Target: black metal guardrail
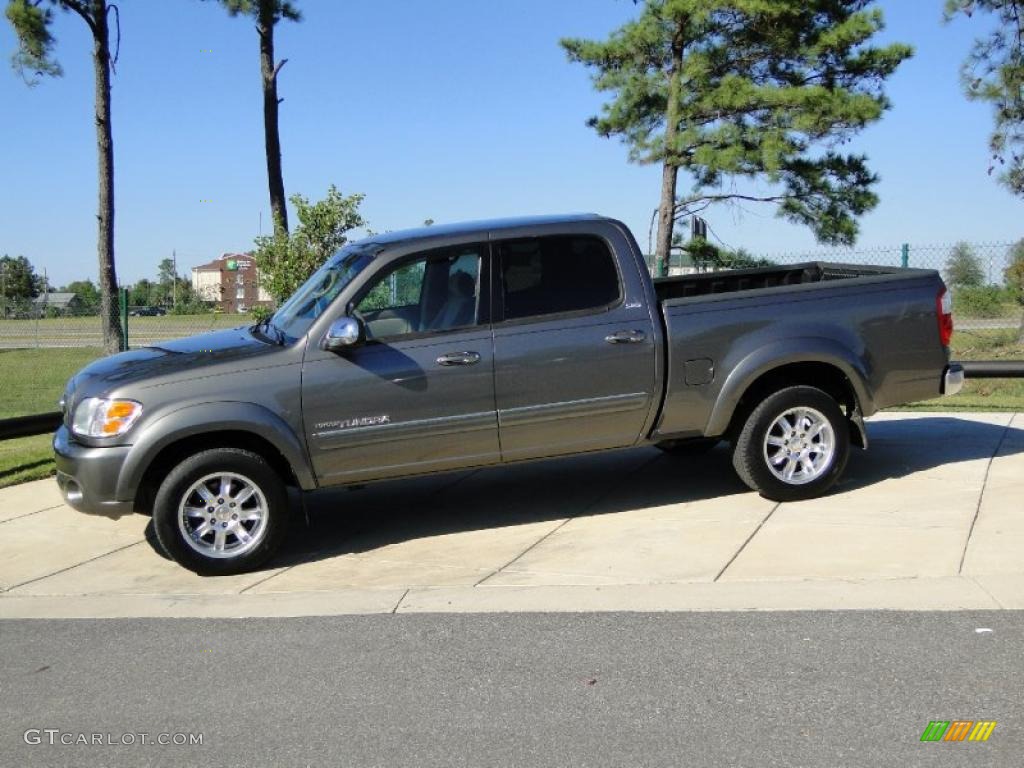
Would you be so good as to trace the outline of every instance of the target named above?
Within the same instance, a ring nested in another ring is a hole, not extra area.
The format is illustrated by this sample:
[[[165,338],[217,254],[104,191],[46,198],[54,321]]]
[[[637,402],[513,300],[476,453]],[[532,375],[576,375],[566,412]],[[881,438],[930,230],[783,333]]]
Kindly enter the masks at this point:
[[[50,433],[55,431],[61,425],[62,415],[59,411],[47,413],[12,418],[0,420],[0,440]]]
[[[958,361],[964,370],[965,378],[1024,378],[1024,361]]]

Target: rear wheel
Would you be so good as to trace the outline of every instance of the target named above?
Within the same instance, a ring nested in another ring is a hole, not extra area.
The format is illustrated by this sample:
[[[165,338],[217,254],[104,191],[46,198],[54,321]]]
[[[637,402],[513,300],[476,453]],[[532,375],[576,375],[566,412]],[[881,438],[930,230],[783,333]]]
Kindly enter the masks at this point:
[[[258,454],[239,449],[221,448],[201,452],[186,459],[171,471],[158,490],[153,506],[153,521],[158,541],[168,554],[181,565],[202,575],[228,575],[254,570],[267,561],[278,549],[285,536],[289,518],[288,499],[284,482],[270,465]]]
[[[769,396],[752,411],[739,434],[734,447],[733,464],[739,476],[748,486],[767,498],[779,501],[792,501],[817,497],[825,493],[843,473],[849,454],[849,437],[848,422],[835,400],[821,390],[807,386],[796,386],[783,389]]]

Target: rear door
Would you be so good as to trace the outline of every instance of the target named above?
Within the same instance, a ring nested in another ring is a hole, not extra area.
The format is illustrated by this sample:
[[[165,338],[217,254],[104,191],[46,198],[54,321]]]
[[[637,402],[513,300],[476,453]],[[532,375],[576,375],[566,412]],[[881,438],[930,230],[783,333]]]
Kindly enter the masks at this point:
[[[497,239],[491,244],[495,260],[494,319],[495,386],[502,454],[505,461],[632,445],[639,439],[655,395],[657,340],[637,275],[623,275],[607,239],[590,234],[564,234],[522,238]]]
[[[324,485],[493,463],[500,459],[494,398],[492,341],[488,313],[488,245],[481,243],[453,247],[410,256],[373,279],[355,302],[354,314],[363,321],[367,337],[366,343],[341,353],[309,351],[303,370],[303,409],[312,462],[319,481]]]

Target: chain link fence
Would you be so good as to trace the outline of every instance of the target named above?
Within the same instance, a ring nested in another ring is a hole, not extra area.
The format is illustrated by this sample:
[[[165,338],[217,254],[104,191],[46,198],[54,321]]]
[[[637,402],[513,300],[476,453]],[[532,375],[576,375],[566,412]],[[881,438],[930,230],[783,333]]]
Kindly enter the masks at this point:
[[[960,243],[951,244],[914,245],[909,244],[859,249],[824,249],[796,252],[764,254],[724,250],[714,259],[693,258],[688,252],[676,250],[661,273],[677,275],[715,271],[721,269],[774,264],[783,265],[814,261],[934,269],[940,272],[953,292],[955,317],[958,330],[966,331],[1015,329],[1021,326],[1024,309],[1018,301],[1013,287],[1008,283],[1006,273],[1017,251],[1024,252],[1024,247],[1019,243]],[[647,256],[647,262],[652,275],[658,275],[658,266],[652,256]]]
[[[34,302],[23,309],[10,311],[6,316],[0,316],[0,349],[34,349],[88,347],[103,348],[102,324],[98,308],[63,302],[57,303]],[[190,306],[188,312],[176,312],[173,308],[131,304],[128,308],[127,327],[130,347],[136,347],[219,329],[235,327],[255,322],[249,313],[225,312],[213,307]]]

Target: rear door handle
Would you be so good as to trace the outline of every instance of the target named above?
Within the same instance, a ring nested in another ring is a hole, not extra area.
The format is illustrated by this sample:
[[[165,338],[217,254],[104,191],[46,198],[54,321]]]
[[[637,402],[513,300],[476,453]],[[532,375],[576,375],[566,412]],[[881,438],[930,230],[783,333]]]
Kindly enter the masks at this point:
[[[436,359],[437,364],[443,366],[470,365],[476,364],[480,361],[481,357],[479,353],[471,351],[450,353],[442,355]]]
[[[646,339],[646,335],[643,331],[637,330],[629,331],[617,331],[605,337],[606,342],[612,344],[635,343],[641,343]]]

